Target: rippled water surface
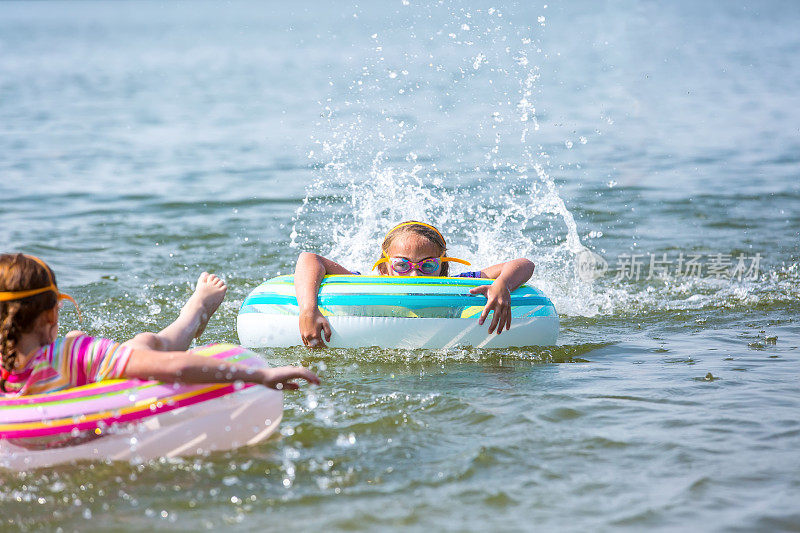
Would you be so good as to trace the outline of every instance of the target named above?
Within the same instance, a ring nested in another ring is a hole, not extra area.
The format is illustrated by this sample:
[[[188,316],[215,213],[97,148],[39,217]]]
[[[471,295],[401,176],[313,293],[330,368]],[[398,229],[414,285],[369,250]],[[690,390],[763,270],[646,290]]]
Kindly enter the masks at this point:
[[[800,385],[800,279],[800,70],[800,10],[795,2],[680,2],[426,3],[399,0],[369,3],[189,2],[1,2],[0,7],[0,249],[34,252],[54,266],[61,286],[79,299],[86,321],[64,312],[62,327],[120,339],[164,326],[175,316],[200,270],[219,272],[230,285],[228,297],[201,340],[237,342],[234,319],[244,297],[265,278],[291,271],[300,250],[318,251],[362,271],[368,270],[384,230],[403,218],[423,218],[444,229],[454,254],[480,265],[525,255],[538,265],[532,282],[552,297],[563,321],[558,347],[489,351],[263,350],[267,361],[307,364],[323,377],[323,386],[287,394],[280,436],[258,446],[204,457],[139,464],[98,463],[0,475],[0,528],[11,530],[277,529],[514,531],[521,530],[797,530],[800,526]],[[574,268],[586,254],[594,260],[594,276]]]

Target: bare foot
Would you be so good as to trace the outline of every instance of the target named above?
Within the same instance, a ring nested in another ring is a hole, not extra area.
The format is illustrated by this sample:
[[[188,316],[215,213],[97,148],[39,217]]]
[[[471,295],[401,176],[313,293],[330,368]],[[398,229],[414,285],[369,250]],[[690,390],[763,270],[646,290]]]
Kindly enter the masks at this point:
[[[181,315],[187,313],[194,317],[199,322],[193,337],[198,339],[204,331],[211,316],[218,308],[224,299],[227,289],[227,287],[223,280],[216,275],[203,272],[199,277],[195,291],[181,310]]]

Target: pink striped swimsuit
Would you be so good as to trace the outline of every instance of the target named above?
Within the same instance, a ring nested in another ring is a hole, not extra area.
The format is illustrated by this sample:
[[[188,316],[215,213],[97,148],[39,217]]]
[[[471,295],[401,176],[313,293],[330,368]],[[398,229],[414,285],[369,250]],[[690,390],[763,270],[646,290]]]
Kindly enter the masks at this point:
[[[28,362],[24,369],[11,373],[6,383],[6,389],[10,395],[27,395],[60,390],[105,380],[122,378],[133,349],[110,340],[81,335],[70,338],[59,338],[52,344],[42,347]]]

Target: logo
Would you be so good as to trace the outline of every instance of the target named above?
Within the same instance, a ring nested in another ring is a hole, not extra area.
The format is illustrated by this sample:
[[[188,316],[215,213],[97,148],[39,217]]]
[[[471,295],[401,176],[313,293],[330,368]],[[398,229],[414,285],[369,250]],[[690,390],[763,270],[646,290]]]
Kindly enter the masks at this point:
[[[608,262],[601,256],[587,249],[575,255],[575,272],[579,279],[586,281],[592,281],[601,277],[608,271]]]

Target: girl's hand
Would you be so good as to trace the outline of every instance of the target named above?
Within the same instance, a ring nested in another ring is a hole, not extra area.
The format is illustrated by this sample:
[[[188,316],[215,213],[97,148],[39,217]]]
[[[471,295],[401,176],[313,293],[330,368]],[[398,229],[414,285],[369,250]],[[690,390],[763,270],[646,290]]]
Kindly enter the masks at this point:
[[[487,301],[479,319],[479,324],[483,325],[487,316],[490,312],[495,311],[487,333],[492,334],[496,327],[498,336],[505,329],[510,329],[511,321],[510,291],[505,283],[500,280],[496,280],[490,285],[483,285],[470,289],[470,294],[481,294],[487,297]]]
[[[307,310],[301,310],[299,317],[299,327],[303,344],[312,348],[320,348],[325,347],[322,337],[322,333],[324,330],[325,337],[325,341],[329,342],[331,337],[332,332],[328,320],[322,315],[317,307]]]
[[[290,380],[297,379],[303,379],[313,384],[320,385],[320,379],[312,372],[304,367],[290,366],[283,367],[269,368],[264,368],[262,372],[263,378],[261,382],[264,386],[280,390],[294,390],[299,388],[298,384]]]

